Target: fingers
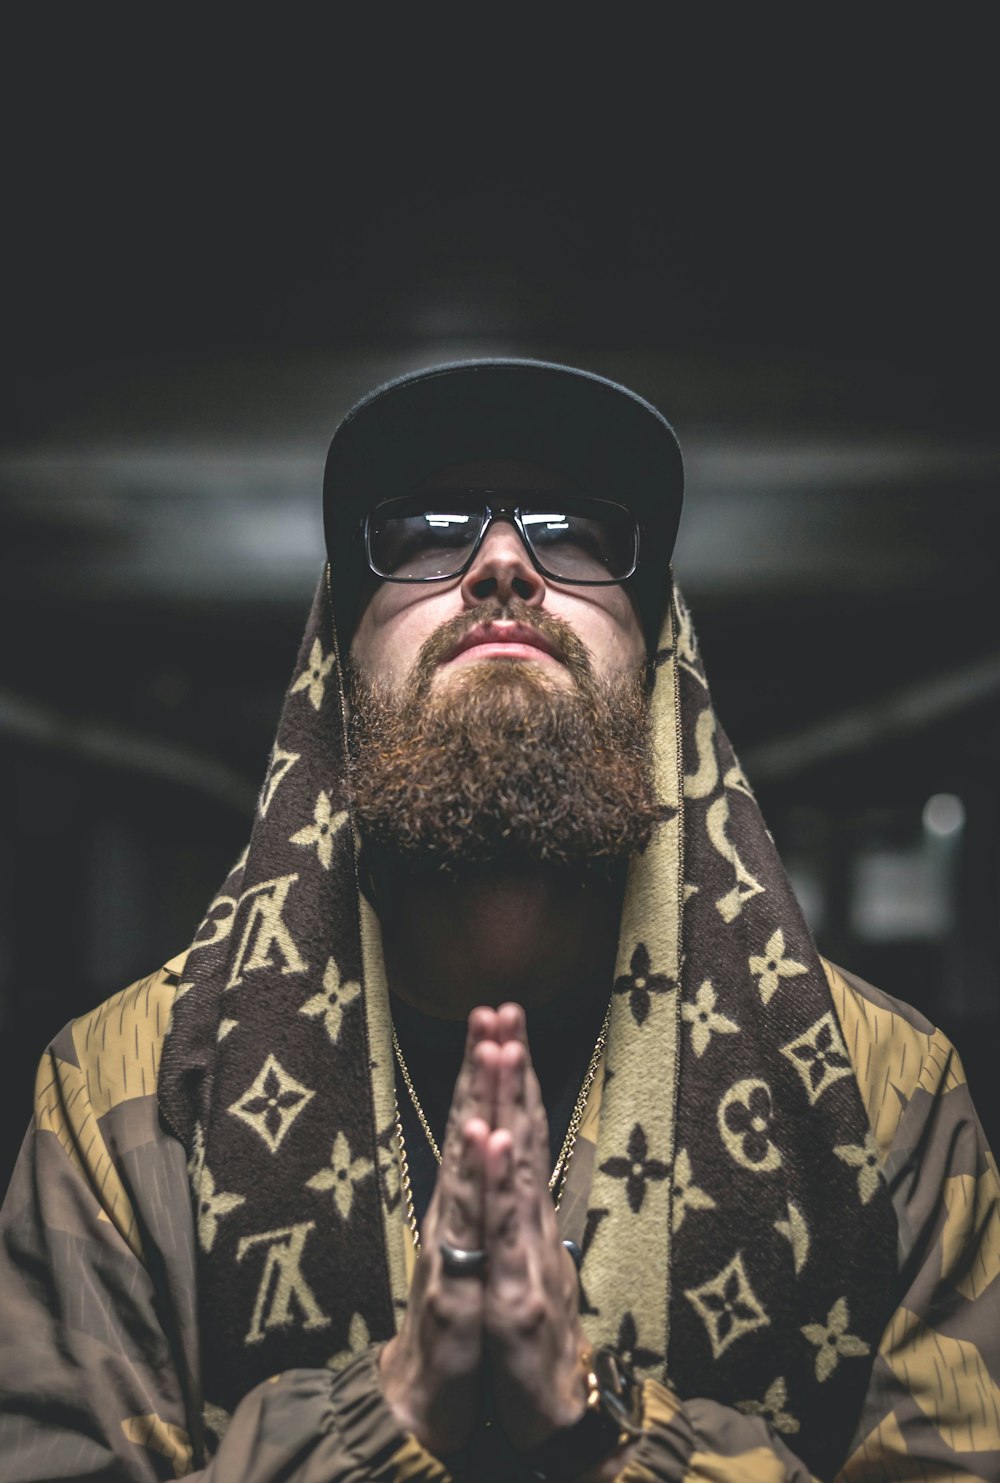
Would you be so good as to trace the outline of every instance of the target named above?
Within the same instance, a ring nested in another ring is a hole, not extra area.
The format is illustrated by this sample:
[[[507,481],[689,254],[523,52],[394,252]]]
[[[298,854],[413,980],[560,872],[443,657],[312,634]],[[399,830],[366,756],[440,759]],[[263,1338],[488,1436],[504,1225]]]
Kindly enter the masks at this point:
[[[527,1049],[527,1038],[525,1014],[522,1006],[515,1002],[508,1002],[500,1005],[496,1011],[496,1039],[501,1043],[518,1039]]]
[[[544,1248],[557,1242],[555,1215],[547,1184],[547,1125],[538,1087],[523,1043],[514,1039],[499,1047],[497,1087],[497,1120],[485,1146],[483,1198],[484,1237],[489,1256],[488,1286],[493,1300],[518,1306],[536,1284],[531,1277],[547,1265]]]
[[[503,1047],[509,1047],[516,1043],[524,1049],[523,1063],[518,1062],[513,1050],[503,1049],[501,1055],[501,1069],[504,1055],[511,1055],[514,1059],[509,1063],[515,1072],[523,1064],[523,1087],[513,1082],[498,1082],[497,1127],[506,1126],[515,1131],[514,1119],[522,1110],[528,1119],[540,1170],[547,1183],[549,1156],[547,1119],[540,1087],[532,1065],[527,1039],[525,1015],[522,1007],[516,1003],[505,1003],[497,1009],[497,1035]]]
[[[470,1118],[461,1130],[460,1152],[448,1169],[442,1168],[424,1227],[422,1244],[404,1317],[397,1336],[384,1348],[380,1362],[380,1380],[387,1403],[405,1430],[412,1432],[430,1451],[445,1455],[465,1446],[476,1418],[481,1390],[483,1285],[479,1278],[449,1273],[439,1248],[442,1239],[463,1250],[477,1250],[482,1244],[482,1196],[484,1153],[490,1127],[483,1119]]]
[[[489,1126],[483,1119],[473,1118],[466,1123],[462,1131],[461,1151],[458,1159],[439,1175],[434,1217],[426,1222],[426,1239],[435,1249],[442,1240],[464,1250],[479,1250],[483,1244],[483,1178],[485,1147],[489,1134]]]
[[[495,1115],[497,1062],[496,1011],[483,1006],[470,1013],[464,1057],[452,1098],[442,1151],[442,1163],[425,1224],[426,1244],[434,1251],[441,1239],[463,1249],[479,1249],[482,1244],[482,1191],[483,1149]]]
[[[469,1047],[452,1108],[457,1130],[449,1129],[448,1148],[460,1150],[441,1172],[440,1237],[461,1248],[486,1248],[487,1262],[484,1280],[440,1277],[440,1263],[434,1268],[429,1297],[437,1319],[453,1314],[461,1330],[466,1305],[478,1298],[478,1343],[486,1343],[498,1416],[517,1446],[529,1449],[558,1427],[573,1423],[582,1411],[578,1357],[582,1344],[578,1313],[578,1281],[572,1261],[559,1242],[555,1213],[548,1187],[549,1149],[547,1118],[528,1049],[524,1014],[519,1005],[507,1004],[496,1010],[477,1011],[470,1021]],[[478,1207],[479,1240],[472,1235]]]
[[[490,1245],[486,1225],[486,1186],[492,1185],[494,1228],[509,1233],[519,1226],[555,1237],[555,1216],[548,1190],[549,1142],[547,1120],[540,1090],[528,1053],[524,1011],[513,1002],[496,1009],[481,1006],[470,1014],[465,1056],[456,1085],[442,1152],[442,1166],[425,1225],[426,1246],[436,1246],[442,1239],[464,1250]]]
[[[469,1019],[464,1056],[453,1094],[442,1151],[442,1162],[446,1166],[459,1160],[462,1149],[464,1123],[471,1118],[480,1118],[492,1127],[495,1108],[495,1030],[496,1012],[486,1007],[472,1011]]]
[[[488,1284],[491,1294],[502,1302],[514,1292],[520,1292],[527,1276],[529,1255],[525,1237],[525,1223],[516,1187],[513,1142],[511,1134],[506,1128],[490,1133],[484,1152],[483,1192],[484,1239],[489,1256]]]
[[[500,1047],[498,1057],[496,1113],[494,1127],[507,1129],[512,1134],[512,1153],[515,1178],[520,1189],[535,1203],[544,1192],[545,1201],[537,1213],[542,1216],[546,1205],[552,1205],[547,1196],[549,1169],[549,1142],[548,1123],[540,1087],[525,1044],[519,1040],[510,1040]]]
[[[575,1267],[559,1240],[544,1164],[539,1167],[531,1105],[531,1077],[523,1046],[511,1041],[501,1047],[498,1104],[513,1126],[493,1129],[486,1143],[483,1174],[484,1237],[489,1258],[484,1296],[483,1323],[497,1412],[506,1431],[521,1450],[535,1446],[555,1429],[573,1424],[584,1409],[578,1358],[583,1341],[578,1312],[579,1285]]]

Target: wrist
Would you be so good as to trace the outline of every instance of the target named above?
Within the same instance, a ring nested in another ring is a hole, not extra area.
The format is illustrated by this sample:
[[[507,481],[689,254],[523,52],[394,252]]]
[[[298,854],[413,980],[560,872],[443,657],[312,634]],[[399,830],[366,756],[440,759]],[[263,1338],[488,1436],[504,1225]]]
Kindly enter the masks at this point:
[[[610,1349],[605,1347],[593,1352],[586,1349],[580,1359],[585,1388],[582,1410],[577,1409],[576,1418],[549,1435],[545,1441],[523,1454],[529,1473],[541,1483],[568,1483],[581,1478],[586,1483],[603,1483],[607,1479],[613,1479],[623,1463],[629,1444],[641,1433],[641,1391],[629,1367]]]
[[[566,1429],[579,1423],[586,1413],[590,1391],[591,1362],[592,1352],[589,1345],[583,1344],[579,1351],[576,1364],[562,1387],[557,1387],[555,1392],[548,1398],[545,1417],[547,1434]]]
[[[573,1366],[551,1371],[549,1379],[529,1389],[519,1390],[515,1397],[506,1396],[501,1402],[502,1425],[512,1445],[521,1457],[529,1455],[554,1435],[566,1431],[579,1423],[586,1413],[588,1394],[588,1371],[585,1362],[590,1355],[585,1343],[580,1346]]]
[[[456,1433],[453,1427],[434,1426],[432,1397],[428,1394],[419,1367],[415,1371],[397,1336],[384,1345],[379,1355],[378,1376],[384,1400],[400,1429],[414,1438],[422,1448],[438,1457],[457,1450],[466,1438]]]
[[[384,1344],[378,1356],[378,1379],[386,1403],[402,1430],[411,1433],[423,1444],[423,1439],[420,1435],[420,1422],[413,1405],[413,1386],[409,1384],[400,1360],[398,1336]]]

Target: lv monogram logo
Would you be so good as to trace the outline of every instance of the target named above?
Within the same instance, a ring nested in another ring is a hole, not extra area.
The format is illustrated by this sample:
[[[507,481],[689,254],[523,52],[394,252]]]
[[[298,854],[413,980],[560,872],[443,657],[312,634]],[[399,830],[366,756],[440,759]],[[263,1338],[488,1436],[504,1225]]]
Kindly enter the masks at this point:
[[[307,966],[299,954],[282,914],[289,890],[298,877],[297,872],[249,887],[240,897],[240,905],[249,900],[250,904],[239,948],[235,955],[227,989],[241,985],[245,972],[275,965],[270,951],[275,947],[282,958],[282,973],[304,972]]]
[[[227,938],[231,930],[237,907],[237,899],[227,895],[220,895],[213,901],[199,930],[211,935],[200,936],[193,942],[190,949],[191,953],[199,949],[211,946]]]
[[[266,1246],[266,1256],[249,1329],[243,1341],[249,1345],[264,1340],[266,1330],[285,1327],[294,1322],[292,1306],[294,1300],[304,1328],[313,1329],[327,1326],[331,1320],[322,1311],[301,1269],[301,1261],[306,1241],[316,1222],[310,1221],[242,1238],[237,1248],[236,1259],[242,1261],[247,1252],[258,1246]]]
[[[711,843],[720,855],[732,864],[735,871],[736,883],[730,891],[716,901],[716,908],[725,922],[730,923],[741,913],[747,900],[765,890],[764,886],[757,880],[743,863],[726,832],[729,816],[729,801],[723,794],[709,806],[706,818],[707,833]]]

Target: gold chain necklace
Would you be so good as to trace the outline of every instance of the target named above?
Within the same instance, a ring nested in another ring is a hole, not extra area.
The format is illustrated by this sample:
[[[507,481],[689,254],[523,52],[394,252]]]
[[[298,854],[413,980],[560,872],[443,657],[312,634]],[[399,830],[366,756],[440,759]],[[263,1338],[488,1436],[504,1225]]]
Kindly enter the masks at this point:
[[[611,1006],[610,1000],[571,1115],[565,1137],[549,1180],[548,1188],[554,1198],[555,1210],[559,1209],[569,1165],[573,1153],[591,1089],[606,1044],[610,1020]],[[419,1227],[416,1217],[398,1097],[395,1101],[395,1127],[400,1159],[401,1182],[405,1200],[408,1226],[416,1251],[420,1251]],[[392,1026],[392,1043],[397,1062],[412,1105],[438,1166],[442,1164],[442,1156],[414,1087],[394,1026]]]

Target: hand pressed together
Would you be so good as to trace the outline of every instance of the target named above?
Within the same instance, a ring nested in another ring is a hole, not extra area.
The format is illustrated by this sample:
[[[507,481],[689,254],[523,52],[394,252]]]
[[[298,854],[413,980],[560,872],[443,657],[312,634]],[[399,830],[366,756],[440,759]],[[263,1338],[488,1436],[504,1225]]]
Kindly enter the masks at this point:
[[[587,1386],[579,1357],[587,1344],[578,1318],[578,1281],[573,1263],[560,1241],[548,1181],[549,1139],[544,1105],[528,1052],[523,1010],[507,1003],[498,1009],[476,1008],[470,1016],[465,1055],[453,1095],[436,1188],[427,1213],[407,1311],[398,1335],[385,1346],[381,1358],[381,1379],[387,1401],[403,1425],[438,1456],[454,1452],[468,1442],[477,1418],[485,1371],[492,1386],[497,1417],[515,1448],[526,1452],[583,1415]],[[464,1250],[486,1249],[487,1261],[483,1277],[449,1274],[440,1253],[441,1241]]]

